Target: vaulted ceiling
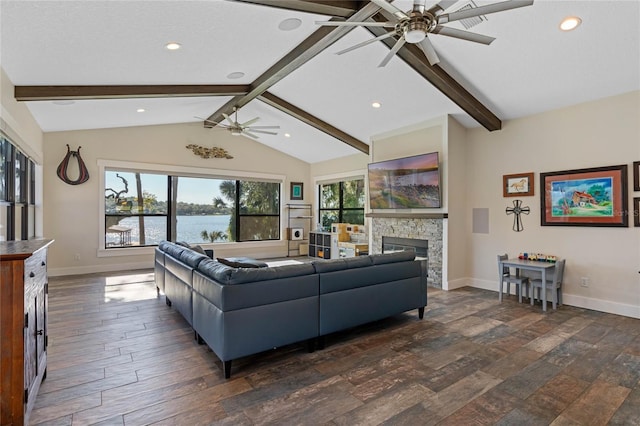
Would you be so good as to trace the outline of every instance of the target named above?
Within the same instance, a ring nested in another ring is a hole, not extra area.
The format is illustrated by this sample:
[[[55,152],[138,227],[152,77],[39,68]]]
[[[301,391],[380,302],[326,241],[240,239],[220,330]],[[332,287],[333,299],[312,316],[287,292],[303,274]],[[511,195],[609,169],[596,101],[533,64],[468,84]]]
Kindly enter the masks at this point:
[[[392,37],[338,56],[334,53],[385,33],[387,29],[378,27],[370,29],[320,26],[315,22],[332,19],[385,21],[390,13],[367,1],[290,0],[192,1],[2,1],[0,5],[1,35],[0,64],[16,87],[15,97],[27,105],[44,132],[176,123],[204,126],[203,117],[218,123],[237,106],[240,123],[259,116],[258,125],[280,125],[277,135],[260,134],[257,141],[311,163],[368,151],[370,137],[450,113],[466,127],[483,127],[488,131],[498,131],[508,120],[608,96],[640,89],[640,1],[559,1],[539,0],[530,6],[484,16],[470,31],[497,38],[489,46],[434,34],[429,37],[442,61],[432,67],[418,46],[405,44],[384,68],[377,67],[396,42]],[[557,29],[562,18],[572,15],[582,18],[582,26],[566,34]],[[411,10],[412,1],[397,0],[392,3],[402,10]],[[170,41],[181,43],[181,49],[169,52],[164,46]],[[445,11],[456,11],[470,2],[460,0]],[[218,127],[211,129],[213,144],[216,132],[227,131]],[[374,100],[382,104],[377,110],[370,106]],[[472,6],[494,3],[477,0]],[[459,21],[449,25],[463,29]],[[427,8],[437,3],[427,0]]]

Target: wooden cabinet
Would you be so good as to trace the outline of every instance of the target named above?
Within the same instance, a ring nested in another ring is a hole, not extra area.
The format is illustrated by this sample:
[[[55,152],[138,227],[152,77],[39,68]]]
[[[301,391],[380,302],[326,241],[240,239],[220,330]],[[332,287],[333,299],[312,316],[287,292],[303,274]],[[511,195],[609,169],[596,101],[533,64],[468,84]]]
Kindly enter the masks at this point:
[[[0,422],[1,426],[27,424],[29,415],[42,381],[46,377],[47,345],[47,304],[48,290],[47,267],[47,247],[54,241],[45,239],[32,240],[0,242],[0,331],[2,338],[0,342]]]

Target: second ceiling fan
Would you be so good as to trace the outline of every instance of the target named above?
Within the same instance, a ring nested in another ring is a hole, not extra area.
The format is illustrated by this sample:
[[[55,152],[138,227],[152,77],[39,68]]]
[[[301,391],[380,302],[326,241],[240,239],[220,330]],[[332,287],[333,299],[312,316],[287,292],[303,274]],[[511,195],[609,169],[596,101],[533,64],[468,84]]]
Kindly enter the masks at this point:
[[[440,62],[439,58],[428,36],[432,33],[489,45],[495,38],[442,25],[447,23],[526,6],[533,4],[533,0],[513,0],[460,10],[449,13],[443,13],[447,8],[455,4],[458,0],[442,0],[429,9],[425,11],[425,0],[414,0],[412,11],[404,12],[385,0],[372,0],[370,1],[393,15],[396,19],[384,22],[366,21],[361,22],[339,21],[317,21],[315,24],[333,26],[361,26],[394,28],[387,33],[345,49],[336,54],[342,54],[386,38],[398,37],[397,41],[388,54],[378,66],[383,68],[405,43],[416,44],[420,46],[427,59],[432,66]]]
[[[273,135],[277,135],[277,132],[269,131],[264,129],[279,129],[279,126],[253,126],[251,125],[261,119],[257,117],[242,123],[237,120],[238,108],[234,106],[234,115],[233,119],[228,115],[224,113],[222,114],[229,124],[219,123],[198,117],[197,118],[204,121],[204,122],[219,126],[223,128],[228,129],[233,136],[244,135],[248,136],[254,139],[258,139],[260,137],[254,133],[257,133]]]

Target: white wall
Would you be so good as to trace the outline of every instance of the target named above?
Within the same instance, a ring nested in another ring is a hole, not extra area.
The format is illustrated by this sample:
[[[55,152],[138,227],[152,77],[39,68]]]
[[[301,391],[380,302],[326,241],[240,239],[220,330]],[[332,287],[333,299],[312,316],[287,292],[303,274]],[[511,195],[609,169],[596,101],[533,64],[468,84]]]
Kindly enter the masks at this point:
[[[640,318],[640,228],[633,228],[633,216],[629,228],[540,226],[540,173],[585,168],[625,164],[629,165],[629,205],[632,214],[632,197],[640,197],[640,193],[633,193],[632,162],[640,160],[640,91],[621,95],[504,123],[502,131],[488,132],[483,129],[467,130],[467,221],[471,223],[471,210],[475,207],[486,207],[490,209],[488,234],[468,234],[468,258],[467,275],[472,285],[497,290],[496,254],[505,252],[512,256],[524,251],[551,254],[567,259],[564,286],[564,297],[567,304],[627,315]],[[523,215],[524,232],[512,231],[513,217],[505,215],[505,208],[511,206],[513,198],[502,198],[502,176],[505,174],[535,172],[535,195],[521,198],[524,206],[528,206],[532,212],[527,216]],[[580,287],[580,277],[589,277],[589,288]]]
[[[46,214],[44,224],[45,235],[57,241],[51,248],[49,264],[51,275],[56,275],[152,267],[153,248],[137,248],[100,251],[100,221],[104,220],[99,211],[100,201],[105,196],[100,187],[98,160],[109,160],[189,167],[206,173],[211,169],[224,169],[233,172],[263,173],[285,175],[282,205],[289,201],[289,181],[305,182],[305,198],[310,197],[308,164],[243,137],[234,137],[224,130],[203,128],[200,123],[46,133],[44,140],[44,203]],[[238,256],[273,257],[286,255],[286,241],[241,243],[215,243],[216,256]],[[56,169],[66,153],[66,143],[74,150],[81,146],[81,154],[91,176],[88,182],[76,186],[68,185],[56,177]],[[208,147],[217,146],[226,149],[234,159],[202,159],[184,147],[191,143]]]

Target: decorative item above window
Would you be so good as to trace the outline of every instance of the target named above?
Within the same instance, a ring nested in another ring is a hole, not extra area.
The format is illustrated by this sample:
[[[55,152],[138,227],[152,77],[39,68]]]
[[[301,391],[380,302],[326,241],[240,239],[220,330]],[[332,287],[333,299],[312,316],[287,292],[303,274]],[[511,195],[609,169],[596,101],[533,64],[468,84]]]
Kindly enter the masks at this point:
[[[219,147],[213,147],[209,148],[193,144],[190,144],[185,147],[191,150],[195,155],[199,156],[204,159],[213,158],[219,158],[230,159],[234,158],[224,149]]]
[[[81,184],[89,180],[89,173],[85,164],[82,159],[80,155],[80,151],[81,147],[79,146],[77,151],[71,151],[69,146],[67,143],[67,152],[64,158],[60,164],[57,169],[57,173],[58,177],[66,183],[72,185],[76,185]],[[69,178],[68,173],[68,169],[69,161],[71,157],[75,157],[78,163],[79,175],[75,180]]]

